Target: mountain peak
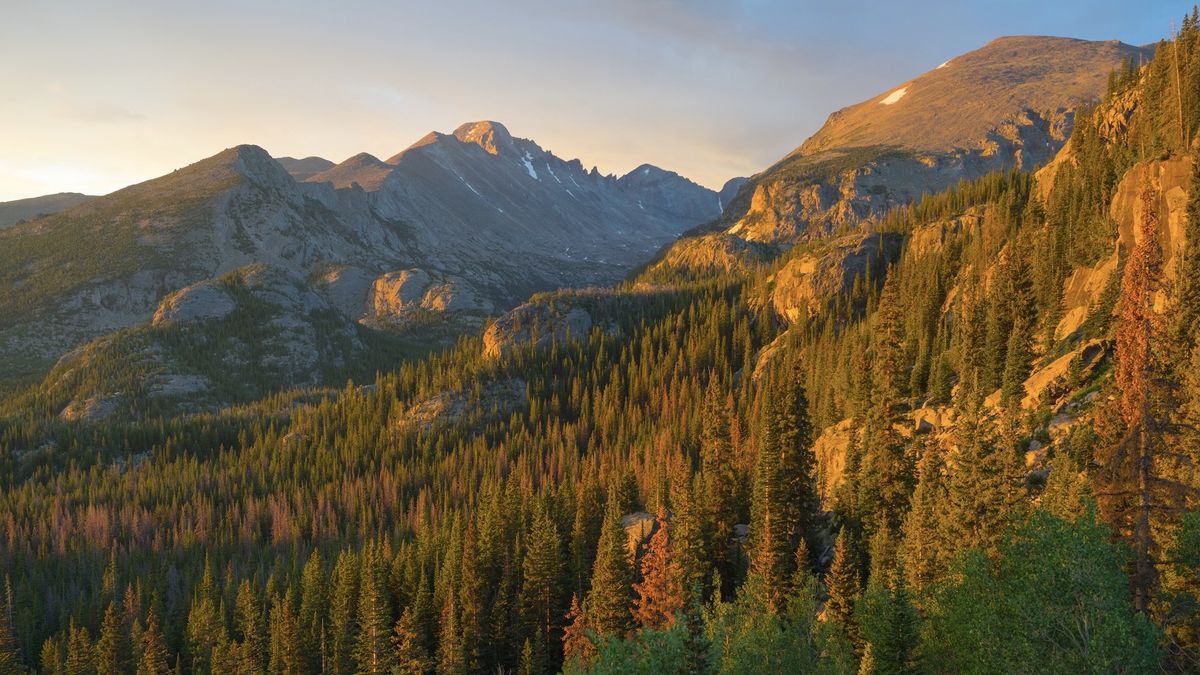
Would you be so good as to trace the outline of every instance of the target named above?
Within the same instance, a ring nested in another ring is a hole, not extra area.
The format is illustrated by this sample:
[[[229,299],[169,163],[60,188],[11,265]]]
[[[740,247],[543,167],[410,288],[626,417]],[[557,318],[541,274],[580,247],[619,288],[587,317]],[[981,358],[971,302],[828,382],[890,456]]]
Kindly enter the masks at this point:
[[[484,120],[476,122],[465,123],[457,128],[453,135],[462,142],[476,144],[489,153],[495,155],[499,154],[500,149],[509,146],[512,142],[512,136],[504,126],[497,122]]]

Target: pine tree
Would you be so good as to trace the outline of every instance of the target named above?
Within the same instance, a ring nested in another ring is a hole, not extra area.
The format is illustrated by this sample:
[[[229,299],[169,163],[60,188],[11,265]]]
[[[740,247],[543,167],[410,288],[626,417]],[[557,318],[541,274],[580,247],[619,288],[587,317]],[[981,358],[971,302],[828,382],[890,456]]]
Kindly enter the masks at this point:
[[[66,675],[89,675],[95,671],[95,655],[89,632],[85,627],[77,627],[72,619],[69,629],[68,636],[66,667]]]
[[[422,675],[430,669],[430,661],[428,653],[425,648],[423,639],[419,634],[410,608],[404,608],[394,628],[394,640],[396,657],[393,672],[399,675]]]
[[[862,592],[861,577],[847,532],[843,530],[838,536],[833,561],[825,579],[827,598],[824,612],[825,620],[837,625],[855,645],[862,645],[857,622],[854,613],[855,605]]]
[[[358,604],[359,566],[353,553],[349,551],[343,551],[338,557],[334,568],[331,582],[332,590],[329,603],[330,671],[336,675],[348,675],[354,672],[352,654],[355,641],[355,624],[356,608]]]
[[[393,654],[391,637],[394,626],[381,553],[379,545],[367,545],[360,557],[361,564],[359,598],[357,617],[357,638],[354,655],[358,665],[358,673],[380,675],[390,672]]]
[[[648,550],[641,562],[642,581],[632,586],[638,597],[635,601],[634,618],[639,625],[654,630],[670,629],[674,624],[678,613],[683,610],[685,603],[684,583],[685,579],[684,571],[674,555],[665,509],[660,507],[657,516],[657,530],[651,538]]]
[[[763,599],[769,611],[779,613],[782,609],[790,568],[792,547],[788,530],[785,482],[781,463],[779,409],[775,404],[777,387],[772,386],[768,391],[768,402],[764,407],[758,438],[759,450],[756,464],[750,528],[753,539],[753,557],[751,561],[751,572],[764,595]]]
[[[976,393],[964,391],[955,428],[955,450],[951,456],[953,467],[947,479],[946,509],[943,521],[945,530],[942,540],[950,554],[970,548],[977,548],[995,556],[1000,540],[1008,526],[1020,516],[1024,500],[1023,489],[1019,483],[1020,469],[1016,452],[998,443],[993,422],[984,417]]]
[[[156,613],[152,609],[141,639],[141,651],[137,671],[137,675],[168,675],[172,672],[169,653],[166,646],[164,637],[161,631]]]
[[[299,675],[304,672],[304,666],[301,642],[301,635],[292,592],[288,591],[284,597],[275,596],[271,605],[270,619],[269,670],[273,675]]]
[[[303,652],[306,668],[310,671],[325,671],[324,647],[327,622],[329,612],[325,573],[320,552],[314,549],[304,566],[301,584],[301,601],[298,619],[300,626]]]
[[[6,596],[3,604],[0,608],[0,675],[13,675],[24,672],[15,632],[13,627],[12,614],[13,610],[12,601],[12,589],[9,577],[5,576],[5,583]]]
[[[1107,518],[1130,540],[1136,553],[1131,578],[1136,609],[1147,612],[1157,580],[1158,532],[1166,520],[1183,509],[1184,499],[1196,490],[1165,475],[1165,463],[1180,457],[1166,445],[1173,430],[1168,413],[1176,408],[1158,347],[1163,340],[1163,319],[1153,308],[1162,278],[1162,250],[1158,240],[1159,221],[1156,209],[1157,191],[1149,186],[1139,195],[1142,202],[1137,241],[1125,265],[1117,311],[1115,382],[1120,394],[1116,405],[1125,431],[1103,459],[1102,488],[1096,495]]]
[[[267,661],[267,648],[264,642],[264,617],[257,595],[251,587],[249,580],[243,580],[239,587],[235,603],[235,625],[241,645],[243,668],[248,672],[260,672]]]
[[[190,668],[190,672],[200,674],[211,672],[213,652],[218,646],[223,646],[226,640],[223,613],[218,604],[216,587],[210,563],[206,558],[203,577],[193,598],[187,621],[187,645]]]
[[[595,647],[588,635],[588,629],[587,616],[581,607],[577,596],[573,595],[571,601],[570,609],[566,615],[566,625],[564,630],[563,641],[564,663],[573,663],[579,667],[583,667],[590,663],[595,654]]]
[[[98,675],[114,675],[127,672],[129,667],[125,657],[128,651],[124,643],[127,639],[125,635],[115,602],[110,602],[102,620],[100,635],[96,647],[96,670]],[[0,667],[0,673],[4,669]]]
[[[622,637],[632,630],[633,624],[630,609],[632,586],[632,576],[627,534],[622,526],[622,514],[615,491],[608,500],[597,552],[587,604],[589,626],[599,635]]]
[[[735,552],[731,544],[734,535],[733,526],[737,521],[739,510],[737,500],[740,477],[737,470],[731,434],[732,400],[723,394],[716,375],[711,375],[703,406],[700,444],[702,493],[696,499],[702,507],[704,526],[696,534],[702,540],[696,542],[696,546],[707,548],[706,543],[711,544],[711,551],[705,551],[705,563],[713,564],[724,579],[733,579],[737,562]],[[694,563],[692,573],[707,578],[707,570]]]
[[[441,615],[441,626],[438,643],[438,661],[436,671],[439,675],[459,675],[466,672],[465,651],[463,647],[457,616],[458,612],[452,597],[447,599]]]
[[[539,503],[535,508],[529,532],[526,554],[523,563],[523,582],[520,593],[520,608],[526,636],[530,637],[541,636],[541,642],[537,647],[538,651],[547,655],[552,667],[557,667],[558,659],[555,654],[559,645],[565,607],[562,596],[562,544],[557,525],[548,513],[544,504]]]
[[[947,501],[944,475],[944,462],[936,442],[932,440],[926,444],[918,466],[918,482],[913,494],[911,508],[905,519],[901,552],[907,583],[920,593],[940,578],[944,569],[946,544],[942,541],[943,527],[942,512]]]

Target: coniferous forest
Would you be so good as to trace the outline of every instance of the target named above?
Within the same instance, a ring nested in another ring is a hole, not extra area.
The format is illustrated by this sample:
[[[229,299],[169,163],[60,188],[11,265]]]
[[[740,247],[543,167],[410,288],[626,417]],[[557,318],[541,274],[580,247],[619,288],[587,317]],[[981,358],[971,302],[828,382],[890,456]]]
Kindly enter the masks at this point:
[[[36,387],[11,394],[0,406],[0,673],[139,674],[275,673],[1131,673],[1200,671],[1200,105],[1200,25],[1193,13],[1149,62],[1114,71],[1104,98],[1076,115],[1069,147],[1042,170],[996,172],[888,212],[868,235],[893,243],[897,255],[878,257],[832,298],[791,323],[779,320],[769,300],[782,268],[802,255],[820,255],[819,243],[802,243],[769,261],[707,272],[653,264],[615,288],[539,294],[533,338],[496,358],[477,333],[429,354],[398,357],[375,376],[335,390],[284,391],[220,412],[68,423],[53,415],[52,393]],[[562,335],[549,323],[576,307],[593,317],[587,335]],[[1160,198],[1163,166],[1186,167],[1183,202]],[[1110,272],[1081,310],[1072,280],[1100,268]],[[1132,208],[1132,226],[1123,230],[1113,200]]]

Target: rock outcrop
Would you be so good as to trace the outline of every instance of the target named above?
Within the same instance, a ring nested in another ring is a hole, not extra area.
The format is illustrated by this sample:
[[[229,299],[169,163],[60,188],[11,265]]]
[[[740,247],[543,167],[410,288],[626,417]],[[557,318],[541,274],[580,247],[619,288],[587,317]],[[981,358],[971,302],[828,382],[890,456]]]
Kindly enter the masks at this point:
[[[880,279],[888,264],[897,260],[901,246],[901,237],[893,234],[876,235],[856,234],[828,242],[804,251],[786,263],[772,278],[771,302],[777,314],[794,323],[802,317],[818,313],[834,297],[851,289],[856,279],[870,277]]]
[[[592,327],[593,321],[589,312],[583,308],[560,302],[530,302],[516,308],[494,321],[485,332],[483,338],[485,357],[491,359],[503,358],[514,351],[531,345],[536,349],[542,349],[569,339],[586,339]]]

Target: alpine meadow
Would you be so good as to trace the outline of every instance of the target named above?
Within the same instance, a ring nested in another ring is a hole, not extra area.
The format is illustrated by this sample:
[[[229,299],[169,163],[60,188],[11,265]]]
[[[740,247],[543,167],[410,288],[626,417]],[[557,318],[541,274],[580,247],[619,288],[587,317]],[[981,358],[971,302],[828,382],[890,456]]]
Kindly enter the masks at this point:
[[[800,3],[516,3],[511,16],[451,16],[455,30],[398,38],[424,59],[370,64],[345,45],[371,42],[387,62],[385,3],[247,3],[230,8],[140,7],[119,30],[97,10],[15,2],[12,24],[55,25],[88,44],[111,41],[131,60],[143,35],[176,71],[119,111],[93,106],[55,117],[71,96],[114,96],[154,63],[96,74],[84,56],[7,57],[0,78],[14,103],[0,105],[0,194],[23,195],[0,206],[0,672],[84,675],[584,673],[1200,673],[1200,11],[1176,6],[1141,40],[1138,4],[1093,3],[995,24],[1089,35],[1128,26],[1131,41],[987,33],[987,2],[919,8],[917,15],[977,47],[929,68],[872,6],[855,34],[838,12]],[[335,161],[290,150],[309,146],[332,157],[345,142],[393,143],[346,96],[380,94],[348,84],[391,69],[407,83],[384,122],[461,113],[400,151]],[[79,167],[155,161],[176,143],[208,144],[209,134],[261,135],[297,157],[246,144],[166,159],[191,163],[132,184],[112,168],[115,191],[84,180],[89,171],[39,168],[34,138]],[[161,39],[207,11],[263,37],[192,54]],[[790,70],[824,73],[803,91],[724,101]],[[265,124],[253,112],[254,88],[333,102],[281,106]],[[260,58],[296,64],[242,90],[232,74]],[[144,139],[112,154],[98,137],[65,153],[58,144],[126,129]],[[526,137],[545,129],[549,143],[627,167],[611,175]],[[195,107],[210,119],[190,134],[166,127],[169,109]],[[783,27],[794,19],[839,37],[800,48]],[[808,130],[777,95],[827,119]],[[480,108],[509,119],[459,122]],[[24,123],[20,106],[46,115],[44,125]],[[749,72],[782,52],[799,60]],[[691,103],[705,70],[708,106]],[[415,19],[433,5],[395,3]],[[594,38],[613,51],[588,53]]]

